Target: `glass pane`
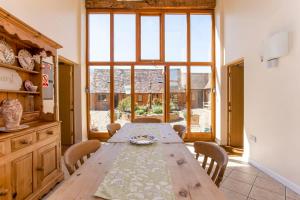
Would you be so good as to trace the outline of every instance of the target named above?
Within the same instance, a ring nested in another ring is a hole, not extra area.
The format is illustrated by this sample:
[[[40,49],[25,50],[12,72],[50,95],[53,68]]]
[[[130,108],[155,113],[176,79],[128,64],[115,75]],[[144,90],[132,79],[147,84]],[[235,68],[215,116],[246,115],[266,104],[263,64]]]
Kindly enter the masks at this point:
[[[192,66],[191,69],[191,132],[211,132],[211,67]]]
[[[89,61],[110,61],[110,15],[108,14],[89,14]]]
[[[141,19],[141,59],[146,60],[159,60],[160,58],[160,17],[158,16],[142,16]]]
[[[163,113],[164,103],[164,66],[135,66],[135,118],[144,117],[146,116],[160,119],[163,121],[164,117]]]
[[[110,123],[110,67],[108,66],[90,66],[90,81],[89,85],[90,89],[90,128],[92,131],[101,132],[107,132],[106,126]]]
[[[114,17],[114,60],[117,61],[135,61],[136,59],[136,15],[134,14],[115,14]]]
[[[165,60],[168,61],[186,61],[187,59],[187,22],[186,15],[166,15],[165,18]]]
[[[212,17],[209,15],[192,15],[190,16],[191,36],[191,61],[196,62],[211,62],[211,54],[212,48],[211,50],[212,38]]]
[[[115,121],[120,124],[123,125],[126,123],[131,121],[131,67],[129,66],[115,66],[114,69],[114,105]]]
[[[186,82],[187,73],[186,66],[170,66],[170,107],[169,120],[173,126],[175,124],[180,124],[186,126],[187,124],[187,120],[186,99],[186,93],[187,89]]]

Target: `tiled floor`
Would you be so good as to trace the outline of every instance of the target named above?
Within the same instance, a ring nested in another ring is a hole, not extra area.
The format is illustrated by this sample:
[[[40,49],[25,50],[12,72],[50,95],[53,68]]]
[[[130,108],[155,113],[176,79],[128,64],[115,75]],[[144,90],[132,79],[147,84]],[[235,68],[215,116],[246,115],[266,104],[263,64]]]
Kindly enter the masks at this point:
[[[254,167],[243,161],[241,157],[235,156],[229,156],[229,162],[227,168],[225,172],[225,176],[222,183],[220,188],[224,193],[228,200],[300,200],[300,195],[292,191],[266,174],[262,172]],[[194,154],[193,144],[187,143],[186,145],[192,154]],[[65,179],[69,178],[68,173],[63,163],[63,170],[65,174]],[[45,199],[54,191],[52,191],[42,199]],[[53,190],[58,188],[61,183]],[[201,156],[198,161],[201,162]]]
[[[300,196],[266,174],[245,162],[243,161],[241,157],[233,156],[229,156],[229,162],[225,174],[223,181],[220,188],[225,194],[228,200],[300,200]],[[186,144],[191,153],[195,153],[192,144]],[[201,158],[198,159],[201,161]]]

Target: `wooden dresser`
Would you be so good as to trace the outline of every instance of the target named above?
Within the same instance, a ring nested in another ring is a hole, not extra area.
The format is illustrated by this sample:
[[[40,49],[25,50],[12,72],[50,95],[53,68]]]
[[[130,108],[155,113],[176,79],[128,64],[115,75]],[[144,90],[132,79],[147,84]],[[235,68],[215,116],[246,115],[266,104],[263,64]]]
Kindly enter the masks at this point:
[[[59,122],[35,122],[29,123],[30,128],[20,132],[0,134],[0,200],[20,199],[37,199],[49,191],[54,186],[63,179],[63,175],[61,167],[60,124]]]
[[[57,93],[57,78],[56,74],[57,58],[57,49],[62,47],[55,42],[24,23],[1,8],[0,9],[0,37],[2,48],[6,45],[16,57],[21,50],[26,50],[38,59],[29,59],[34,61],[34,69],[28,69],[24,67],[18,57],[12,62],[6,62],[5,58],[8,50],[0,51],[0,93],[0,101],[8,99],[18,99],[23,108],[23,113],[21,123],[23,125],[29,125],[29,127],[20,131],[10,132],[0,132],[0,200],[34,200],[40,198],[59,182],[63,179],[63,174],[61,168],[61,134],[60,123],[58,118]],[[29,81],[38,87],[37,91],[29,90],[24,84]],[[5,123],[3,118],[0,114],[0,127],[4,127]],[[17,87],[13,88],[9,81],[14,81],[15,77]]]

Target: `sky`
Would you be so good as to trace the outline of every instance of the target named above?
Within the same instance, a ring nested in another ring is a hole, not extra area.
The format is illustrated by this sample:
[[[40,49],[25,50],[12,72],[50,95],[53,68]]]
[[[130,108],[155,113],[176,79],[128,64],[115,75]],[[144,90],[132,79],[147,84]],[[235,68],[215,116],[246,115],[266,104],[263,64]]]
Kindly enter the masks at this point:
[[[166,61],[187,61],[187,19],[185,14],[165,14],[165,57]],[[114,14],[114,61],[135,61],[136,44],[136,18],[135,14]],[[89,14],[89,43],[90,51],[89,60],[92,61],[110,61],[110,14]],[[196,62],[207,62],[211,61],[211,15],[202,15],[192,14],[190,19],[191,33],[191,61]],[[141,16],[141,58],[147,60],[157,60],[159,57],[159,39],[160,25],[158,16]]]

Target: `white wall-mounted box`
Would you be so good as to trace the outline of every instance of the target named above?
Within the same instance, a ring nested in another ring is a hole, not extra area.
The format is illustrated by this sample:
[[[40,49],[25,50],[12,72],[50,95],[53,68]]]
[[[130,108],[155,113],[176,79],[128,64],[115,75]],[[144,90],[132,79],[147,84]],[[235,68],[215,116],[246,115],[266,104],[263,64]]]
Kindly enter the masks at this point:
[[[289,33],[287,32],[278,32],[269,37],[264,43],[264,54],[263,56],[265,61],[270,61],[274,59],[278,59],[279,58],[287,55],[289,51]]]

